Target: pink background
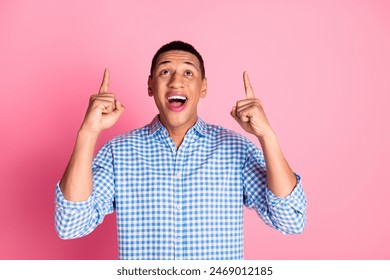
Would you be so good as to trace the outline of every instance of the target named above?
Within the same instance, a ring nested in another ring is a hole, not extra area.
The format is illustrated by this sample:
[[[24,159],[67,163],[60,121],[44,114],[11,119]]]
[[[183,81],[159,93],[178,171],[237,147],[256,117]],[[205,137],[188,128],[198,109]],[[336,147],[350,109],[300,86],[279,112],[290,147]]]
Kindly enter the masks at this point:
[[[390,36],[390,5],[388,1],[311,1],[172,1],[14,1],[0,1],[0,85],[1,89],[0,226],[0,259],[117,259],[115,216],[110,214],[90,236],[66,242],[57,237],[53,226],[54,189],[65,168],[90,95],[97,92],[105,66],[111,70],[111,89],[128,109],[117,124],[101,136],[99,147],[112,136],[147,124],[157,112],[153,100],[147,96],[147,78],[152,56],[162,44],[178,39],[190,42],[203,54],[208,80],[208,96],[200,103],[200,115],[205,121],[221,125],[244,133],[228,113],[234,103],[245,96],[241,72],[248,70],[257,97],[261,99],[271,123],[277,133],[284,152],[294,170],[301,174],[308,199],[308,223],[303,235],[285,236],[264,225],[253,211],[245,210],[245,259],[390,259],[390,218],[389,150]]]

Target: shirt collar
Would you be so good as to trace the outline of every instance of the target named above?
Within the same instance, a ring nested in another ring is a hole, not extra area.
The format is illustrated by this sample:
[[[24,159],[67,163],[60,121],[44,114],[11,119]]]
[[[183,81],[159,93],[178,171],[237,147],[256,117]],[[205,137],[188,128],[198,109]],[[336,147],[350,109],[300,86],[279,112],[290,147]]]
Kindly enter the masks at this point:
[[[164,128],[165,128],[161,122],[160,123],[159,115],[156,115],[152,121],[149,125],[149,133],[152,135],[158,131]]]
[[[164,125],[161,122],[158,115],[157,114],[149,125],[149,133],[152,135],[158,132],[162,134],[168,135],[168,132]],[[190,132],[194,131],[198,132],[200,135],[205,136],[207,133],[207,124],[202,120],[198,117],[197,121],[193,127],[187,132],[192,133]]]

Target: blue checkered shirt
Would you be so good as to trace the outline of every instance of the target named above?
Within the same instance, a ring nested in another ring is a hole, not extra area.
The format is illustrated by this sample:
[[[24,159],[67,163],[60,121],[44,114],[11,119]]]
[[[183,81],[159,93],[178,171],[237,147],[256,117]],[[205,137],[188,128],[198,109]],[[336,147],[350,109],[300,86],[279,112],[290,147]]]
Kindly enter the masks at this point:
[[[300,178],[297,174],[298,184],[287,198],[277,198],[267,187],[265,163],[261,150],[243,136],[222,127],[206,124],[200,118],[187,134],[178,150],[157,116],[149,125],[114,138],[103,146],[96,156],[93,163],[93,193],[87,201],[75,203],[65,200],[57,183],[55,222],[58,235],[64,239],[76,238],[89,234],[102,222],[106,214],[116,211],[119,252],[119,259],[243,259],[243,205],[255,210],[263,221],[283,233],[290,234],[302,232],[306,219],[306,202]]]

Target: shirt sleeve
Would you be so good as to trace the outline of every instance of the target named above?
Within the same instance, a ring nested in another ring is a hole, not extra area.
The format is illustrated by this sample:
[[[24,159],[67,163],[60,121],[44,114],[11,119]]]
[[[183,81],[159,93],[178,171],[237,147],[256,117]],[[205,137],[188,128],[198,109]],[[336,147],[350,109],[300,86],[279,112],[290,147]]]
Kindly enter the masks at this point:
[[[243,168],[244,196],[244,204],[249,208],[255,210],[263,221],[268,225],[276,229],[284,234],[297,234],[302,232],[306,223],[306,199],[302,185],[300,176],[295,173],[297,179],[297,183],[291,194],[284,198],[281,198],[274,195],[267,186],[266,169],[264,157],[262,151],[255,147],[249,148],[250,155]]]
[[[71,239],[84,236],[92,232],[103,220],[106,214],[114,212],[114,180],[113,159],[110,147],[106,144],[99,152],[94,159],[92,170],[93,174],[93,190],[91,195],[86,201],[80,202],[72,202],[65,199],[59,187],[59,182],[56,187],[55,200],[55,227],[59,237],[63,239]]]

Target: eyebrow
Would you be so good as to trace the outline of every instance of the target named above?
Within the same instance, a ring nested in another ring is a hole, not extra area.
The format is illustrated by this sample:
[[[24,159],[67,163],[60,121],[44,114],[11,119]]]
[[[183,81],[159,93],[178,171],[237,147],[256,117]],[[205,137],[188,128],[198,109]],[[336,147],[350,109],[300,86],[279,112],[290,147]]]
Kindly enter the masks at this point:
[[[186,61],[182,63],[190,65],[197,69],[199,68],[193,63],[188,61]],[[157,66],[159,66],[165,64],[171,63],[171,61],[167,60],[168,61],[163,61],[158,63]]]

